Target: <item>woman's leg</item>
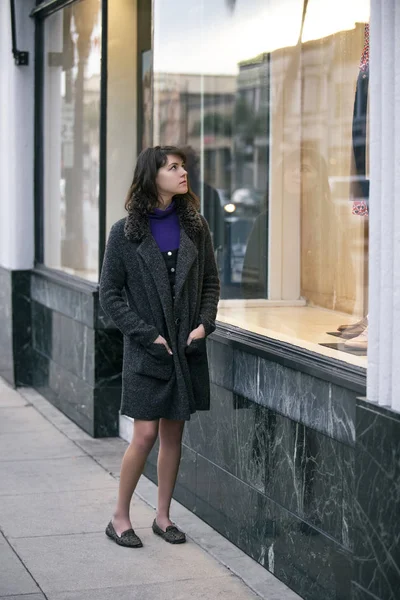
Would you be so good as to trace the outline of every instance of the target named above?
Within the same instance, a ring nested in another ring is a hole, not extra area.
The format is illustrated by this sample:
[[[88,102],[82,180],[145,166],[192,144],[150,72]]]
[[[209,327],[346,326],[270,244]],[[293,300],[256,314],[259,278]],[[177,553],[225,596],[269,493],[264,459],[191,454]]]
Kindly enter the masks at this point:
[[[134,419],[134,431],[132,440],[125,453],[122,461],[120,477],[118,498],[116,508],[113,515],[113,525],[118,535],[132,527],[129,514],[131,499],[139,479],[143,471],[146,460],[155,442],[158,432],[159,421],[145,421]]]
[[[158,499],[157,522],[159,526],[165,531],[168,526],[172,524],[169,517],[170,506],[173,492],[175,485],[179,467],[181,455],[181,444],[184,425],[184,421],[161,419],[159,427],[159,436],[160,444],[158,460]]]

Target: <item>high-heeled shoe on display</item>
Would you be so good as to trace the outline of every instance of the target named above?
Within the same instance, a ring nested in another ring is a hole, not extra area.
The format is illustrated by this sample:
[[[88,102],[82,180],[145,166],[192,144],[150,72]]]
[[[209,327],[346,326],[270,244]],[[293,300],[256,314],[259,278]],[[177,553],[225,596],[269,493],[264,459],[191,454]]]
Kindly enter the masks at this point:
[[[364,329],[368,324],[368,318],[367,316],[353,324],[344,324],[340,325],[337,329],[337,331],[342,332],[346,331],[363,327]]]
[[[358,337],[365,330],[368,325],[368,319],[367,317],[354,324],[347,327],[343,325],[339,327],[343,328],[340,331],[341,337],[345,339],[349,339]]]
[[[356,337],[349,339],[344,343],[344,347],[349,349],[366,350],[367,350],[368,346],[368,327],[366,327],[361,334]]]

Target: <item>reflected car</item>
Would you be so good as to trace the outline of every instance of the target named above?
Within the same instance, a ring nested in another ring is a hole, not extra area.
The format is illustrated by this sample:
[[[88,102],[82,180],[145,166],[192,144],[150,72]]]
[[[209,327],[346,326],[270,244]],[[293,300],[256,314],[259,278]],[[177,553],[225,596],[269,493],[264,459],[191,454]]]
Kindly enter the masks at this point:
[[[217,189],[222,207],[227,215],[244,216],[249,216],[249,217],[257,215],[261,210],[262,206],[262,202],[265,192],[260,191],[252,188],[238,188],[229,195],[228,191],[223,189]]]

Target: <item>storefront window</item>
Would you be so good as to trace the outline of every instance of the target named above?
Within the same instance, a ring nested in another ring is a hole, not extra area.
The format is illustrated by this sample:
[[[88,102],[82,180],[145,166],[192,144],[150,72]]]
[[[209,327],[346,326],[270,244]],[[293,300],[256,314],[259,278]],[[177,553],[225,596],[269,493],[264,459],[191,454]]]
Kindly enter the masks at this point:
[[[154,0],[153,144],[177,144],[187,149],[190,183],[202,202],[202,210],[210,225],[223,286],[218,320],[270,337],[280,339],[358,365],[366,365],[367,340],[347,343],[352,333],[367,333],[368,195],[368,150],[369,0],[333,3],[327,0],[270,0],[201,0],[197,2],[177,1],[172,12],[167,2]],[[339,332],[339,326],[361,321],[356,331]]]
[[[134,168],[138,154],[142,149],[151,145],[150,133],[151,121],[151,0],[114,0],[108,4],[108,54],[107,103],[107,204],[106,221],[107,235],[112,225],[127,214],[124,208],[125,199],[132,180]]]
[[[98,281],[99,193],[99,152],[100,96],[101,30],[101,9],[99,0],[86,0],[72,4],[48,17],[45,22],[45,46],[44,135],[44,261],[45,265],[94,281]]]

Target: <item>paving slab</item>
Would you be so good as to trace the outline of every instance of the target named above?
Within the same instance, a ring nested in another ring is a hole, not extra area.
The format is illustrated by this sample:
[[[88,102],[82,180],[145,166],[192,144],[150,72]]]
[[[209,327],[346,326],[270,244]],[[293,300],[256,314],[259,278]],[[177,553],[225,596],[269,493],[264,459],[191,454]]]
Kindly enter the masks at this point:
[[[0,461],[0,495],[24,495],[43,492],[59,492],[77,490],[85,490],[105,488],[115,489],[116,483],[114,479],[91,458],[86,456],[78,456],[74,458],[68,458],[21,461]]]
[[[0,461],[18,461],[49,458],[50,459],[83,456],[88,455],[82,449],[60,432],[50,425],[44,436],[43,430],[30,432],[28,436],[26,432],[10,433],[0,433]]]
[[[42,594],[25,594],[21,595],[16,595],[8,596],[10,595],[4,596],[0,596],[0,600],[47,600],[45,596]]]
[[[128,446],[127,442],[119,438],[115,438],[93,439],[92,438],[88,440],[76,440],[77,445],[84,450],[89,454],[94,457],[98,457],[103,456],[109,454],[114,454],[119,453],[120,461],[124,453]]]
[[[118,597],[118,600],[196,600],[257,600],[258,596],[251,592],[234,574],[229,576],[204,579],[195,579],[149,584],[132,585],[127,587],[116,587],[93,590],[83,590],[79,592],[51,593],[47,595],[48,600],[114,600]]]
[[[241,557],[233,557],[229,559],[229,567],[235,574],[246,573],[247,581],[251,581],[251,588],[260,596],[269,600],[299,600],[300,596],[286,586],[271,573],[258,563],[248,556],[245,555]]]
[[[266,600],[301,600],[299,596],[260,564],[255,561],[217,532],[193,513],[174,500],[171,504],[172,519],[183,529],[187,532],[187,536],[236,575],[260,597]],[[136,491],[137,495],[151,506],[155,506],[157,501],[157,485],[143,476],[139,481]]]
[[[53,427],[33,406],[26,406],[2,408],[0,410],[0,434],[5,433],[11,433],[43,431],[52,431]]]
[[[25,568],[20,559],[13,550],[0,532],[0,597],[14,595],[35,593],[39,591],[37,584]]]
[[[13,389],[2,386],[0,389],[0,409],[7,408],[14,408],[26,406],[28,405],[28,401],[22,397]]]
[[[68,491],[60,493],[48,493],[30,494],[28,498],[24,495],[18,495],[0,496],[0,513],[1,524],[4,534],[10,538],[38,537],[87,533],[103,533],[112,515],[112,511],[117,497],[117,485],[115,481],[114,487],[107,489],[102,488],[93,490]],[[135,529],[148,528],[154,519],[155,511],[138,498],[134,497],[131,507],[132,523]]]
[[[120,471],[121,467],[122,457],[121,453],[115,453],[113,454],[106,454],[99,456],[93,457],[99,465],[112,475],[114,478],[118,479],[120,476]]]
[[[116,545],[103,534],[72,535],[18,539],[10,538],[10,542],[38,583],[42,591],[47,595],[52,592],[76,591],[111,587],[117,583],[121,586],[170,582],[191,579],[202,579],[206,580],[210,577],[229,578],[229,571],[219,564],[198,546],[190,541],[186,544],[172,546],[153,534],[152,529],[141,529],[140,536],[145,547],[137,549],[125,548]]]
[[[58,430],[68,437],[70,440],[79,442],[80,441],[89,440],[94,439],[77,425],[71,422],[67,424],[55,424]],[[50,420],[52,422],[51,417]]]

